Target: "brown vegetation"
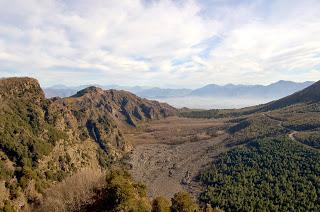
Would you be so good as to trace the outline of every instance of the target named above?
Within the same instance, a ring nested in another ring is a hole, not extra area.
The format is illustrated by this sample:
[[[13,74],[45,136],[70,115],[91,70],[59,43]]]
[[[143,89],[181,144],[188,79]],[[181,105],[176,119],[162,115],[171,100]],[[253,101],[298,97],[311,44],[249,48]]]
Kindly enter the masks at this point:
[[[41,202],[35,204],[32,211],[79,211],[83,205],[92,204],[93,198],[95,195],[97,190],[102,188],[106,184],[105,177],[105,173],[99,170],[95,169],[84,169],[67,178],[63,181],[53,186],[45,192],[44,196]]]

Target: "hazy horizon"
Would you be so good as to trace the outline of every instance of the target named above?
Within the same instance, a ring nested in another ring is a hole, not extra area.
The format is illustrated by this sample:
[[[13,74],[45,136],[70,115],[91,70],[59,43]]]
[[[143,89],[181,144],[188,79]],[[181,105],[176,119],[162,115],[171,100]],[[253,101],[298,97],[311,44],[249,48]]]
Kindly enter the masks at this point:
[[[192,109],[238,109],[246,107],[251,106],[262,104],[275,100],[277,99],[272,98],[258,98],[248,97],[234,98],[212,97],[203,97],[188,96],[184,97],[180,97],[158,98],[151,98],[151,100],[155,100],[161,102],[167,103],[177,108],[184,108],[184,107]]]
[[[76,88],[88,86],[98,86],[105,87],[110,86],[110,88],[115,87],[124,87],[122,88],[129,87],[139,87],[147,89],[157,88],[164,89],[189,89],[191,90],[201,88],[208,85],[213,85],[224,86],[229,85],[242,86],[266,86],[277,83],[283,81],[287,82],[300,83],[315,82],[319,80],[320,80],[320,77],[319,79],[303,81],[295,81],[291,80],[279,79],[280,80],[269,82],[271,83],[259,84],[260,83],[253,84],[247,83],[249,84],[243,83],[230,83],[226,82],[220,83],[210,83],[201,85],[194,87],[176,87],[154,86],[150,85],[130,84],[117,84],[116,82],[112,84],[98,84],[94,83],[90,84],[82,84],[70,85],[59,83],[58,82],[51,85],[46,85],[48,86],[41,85],[41,84],[40,80],[39,82],[42,88],[50,88],[57,87],[61,86],[71,88]]]
[[[295,82],[281,80],[265,86],[259,85],[234,85],[230,87],[230,83],[224,86],[218,87],[206,85],[196,89],[184,88],[180,89],[136,86],[104,85],[92,85],[106,90],[108,89],[125,90],[147,99],[154,100],[167,103],[177,108],[181,108],[185,107],[195,109],[235,109],[262,104],[287,96],[314,83],[309,81],[299,84]],[[43,88],[48,98],[56,96],[65,97],[73,95],[80,90],[83,89],[91,85],[85,85],[73,87],[69,87],[62,84],[51,87]]]

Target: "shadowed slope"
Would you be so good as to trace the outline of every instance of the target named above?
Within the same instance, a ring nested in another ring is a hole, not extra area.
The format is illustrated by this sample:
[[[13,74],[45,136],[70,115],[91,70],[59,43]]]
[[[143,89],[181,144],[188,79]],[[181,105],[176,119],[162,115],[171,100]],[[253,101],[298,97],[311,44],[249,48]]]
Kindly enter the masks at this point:
[[[263,108],[269,109],[272,110],[282,108],[291,105],[301,103],[315,103],[320,101],[320,81],[319,81],[306,88],[291,95],[275,101],[266,104]]]

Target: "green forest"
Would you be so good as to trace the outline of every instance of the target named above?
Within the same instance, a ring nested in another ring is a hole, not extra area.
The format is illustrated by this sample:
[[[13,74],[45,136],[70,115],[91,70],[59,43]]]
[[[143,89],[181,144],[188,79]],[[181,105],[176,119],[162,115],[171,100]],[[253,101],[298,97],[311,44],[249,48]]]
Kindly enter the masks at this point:
[[[272,111],[256,113],[246,117],[233,119],[235,123],[229,129],[230,136],[227,140],[230,146],[235,147],[231,150],[218,156],[213,162],[211,166],[199,176],[199,181],[206,187],[200,198],[203,201],[211,204],[215,207],[219,207],[226,211],[251,211],[255,210],[262,211],[320,211],[320,157],[319,146],[320,136],[319,132],[320,120],[319,114],[320,108],[318,103],[310,104],[298,104]]]
[[[255,210],[282,211],[320,211],[320,205],[319,201],[320,191],[320,153],[317,151],[311,151],[300,144],[295,142],[285,137],[278,137],[276,138],[260,139],[247,143],[245,146],[234,149],[225,154],[221,155],[212,165],[209,169],[200,176],[200,181],[208,187],[201,197],[202,201],[211,203],[213,206],[220,207],[226,211],[251,211]]]

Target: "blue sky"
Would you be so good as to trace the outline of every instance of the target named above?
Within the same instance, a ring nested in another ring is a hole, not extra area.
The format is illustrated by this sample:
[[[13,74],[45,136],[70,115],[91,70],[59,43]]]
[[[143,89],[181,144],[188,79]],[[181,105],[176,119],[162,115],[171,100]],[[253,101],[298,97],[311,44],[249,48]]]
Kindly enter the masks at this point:
[[[316,0],[194,0],[152,0],[77,0],[0,0],[0,77],[19,76],[31,76],[37,78],[43,86],[58,84],[74,85],[85,84],[105,84],[140,85],[166,87],[197,87],[210,83],[224,84],[231,83],[267,84],[281,79],[297,81],[320,80],[320,1]]]

